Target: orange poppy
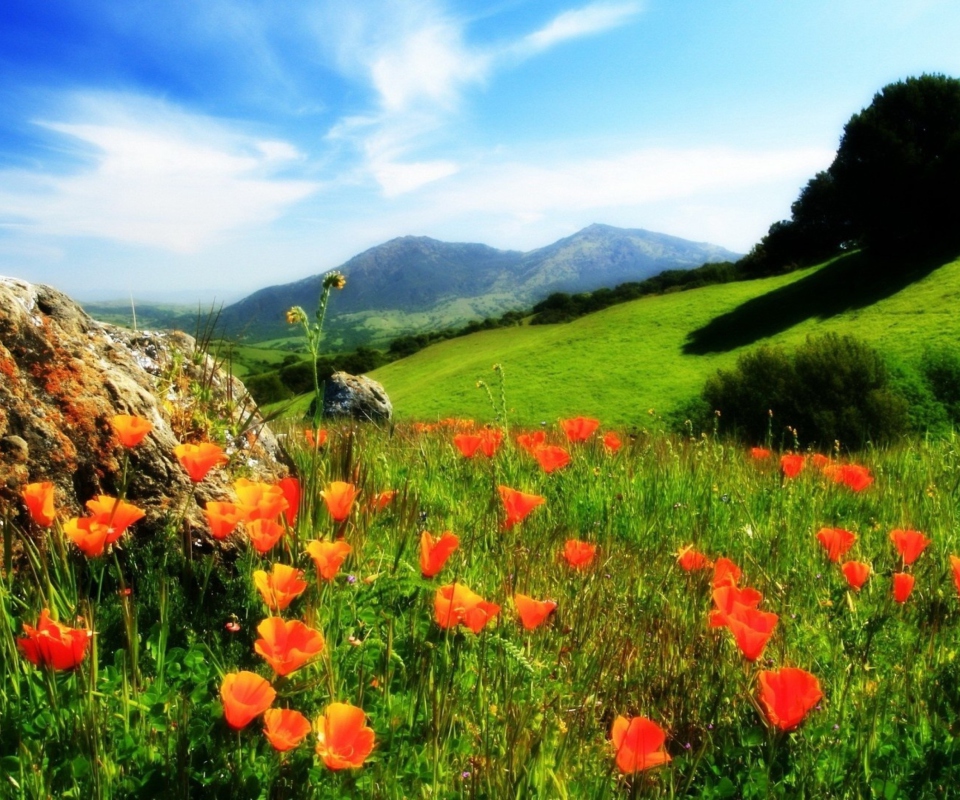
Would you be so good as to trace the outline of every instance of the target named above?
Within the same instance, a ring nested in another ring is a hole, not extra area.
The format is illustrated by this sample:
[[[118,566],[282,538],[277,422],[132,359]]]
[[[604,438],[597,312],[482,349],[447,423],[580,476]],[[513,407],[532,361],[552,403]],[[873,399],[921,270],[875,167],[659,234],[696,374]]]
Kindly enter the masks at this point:
[[[289,507],[289,502],[281,485],[249,480],[245,478],[240,478],[234,482],[233,486],[238,499],[237,505],[240,513],[241,520],[250,521],[261,519],[274,520],[282,513],[287,511]]]
[[[579,540],[574,539],[570,539],[565,542],[563,553],[563,557],[570,566],[578,570],[585,570],[592,564],[598,547],[594,544]]]
[[[255,519],[245,523],[246,534],[254,548],[259,554],[263,555],[270,551],[285,534],[285,528],[277,522],[271,519]]]
[[[616,434],[612,432],[607,432],[603,438],[603,445],[606,450],[612,454],[618,452],[622,446],[622,442]]]
[[[780,463],[781,470],[784,476],[791,479],[796,477],[802,470],[804,466],[804,456],[796,454],[786,454],[781,456]]]
[[[288,607],[293,600],[297,597],[308,587],[302,571],[294,567],[275,562],[270,573],[263,570],[258,570],[253,573],[253,581],[263,600],[269,609],[278,613]]]
[[[538,430],[534,432],[518,435],[516,440],[518,445],[529,454],[533,455],[537,448],[543,446],[546,441],[546,433],[542,430]]]
[[[751,457],[755,460],[764,460],[770,457],[771,453],[769,449],[761,447],[752,447],[750,451]]]
[[[320,578],[331,581],[335,578],[343,562],[352,550],[352,546],[342,540],[332,542],[315,540],[307,543],[306,550],[314,561]]]
[[[465,458],[473,458],[481,447],[483,440],[480,434],[464,433],[453,436],[453,443]]]
[[[954,581],[958,594],[960,594],[960,558],[951,554],[949,557]]]
[[[778,622],[779,618],[777,614],[735,604],[733,611],[727,617],[727,627],[733,635],[738,647],[745,658],[749,661],[754,662],[760,657]]]
[[[320,494],[326,505],[327,509],[334,521],[342,523],[349,517],[356,497],[359,493],[353,484],[340,481],[333,481]]]
[[[500,611],[500,605],[486,601],[482,597],[461,584],[455,583],[440,587],[435,594],[434,603],[435,619],[440,628],[447,629],[463,623],[475,633],[479,634],[488,621],[494,618]]]
[[[895,573],[893,576],[893,593],[894,599],[897,603],[902,604],[906,602],[912,592],[915,583],[915,579],[913,575],[905,573]]]
[[[220,693],[226,721],[229,726],[236,730],[242,729],[255,718],[265,712],[272,704],[276,696],[276,692],[267,680],[256,674],[248,671],[226,674],[220,688]]]
[[[537,461],[544,472],[549,474],[556,470],[561,469],[568,465],[572,459],[569,454],[564,448],[557,446],[542,446],[534,451],[534,456]]]
[[[107,526],[111,530],[109,544],[116,540],[128,527],[144,517],[145,513],[142,509],[119,499],[104,495],[99,495],[96,499],[92,499],[86,502],[86,506],[96,521]]]
[[[855,543],[857,538],[855,534],[844,529],[834,528],[823,528],[816,535],[817,539],[826,550],[828,558],[831,562],[838,562]]]
[[[816,706],[823,696],[818,680],[814,675],[800,668],[785,667],[777,671],[760,671],[758,678],[760,689],[760,701],[771,725],[783,731],[793,730],[802,722],[808,712]]]
[[[376,494],[370,503],[371,511],[378,512],[382,511],[390,505],[398,493],[396,490],[386,490]]]
[[[286,752],[298,746],[311,731],[311,725],[308,719],[300,712],[292,709],[281,709],[269,708],[264,713],[264,734],[277,752]]]
[[[119,534],[113,536],[111,529],[105,524],[98,522],[94,517],[85,517],[81,518],[72,518],[64,524],[63,531],[72,542],[89,558],[95,558],[104,554],[107,545],[119,538]]]
[[[533,509],[546,503],[545,497],[529,494],[501,485],[498,488],[504,508],[506,516],[503,527],[509,529],[526,518]]]
[[[315,449],[322,447],[326,443],[328,436],[327,430],[323,429],[317,429],[315,433],[313,429],[307,429],[303,431],[307,443],[310,448]]]
[[[301,494],[300,483],[296,477],[289,476],[280,480],[277,485],[280,489],[283,496],[286,501],[287,505],[283,512],[287,525],[293,527],[299,511]]]
[[[257,630],[261,637],[254,644],[255,652],[262,656],[279,676],[285,676],[298,669],[319,655],[325,646],[324,638],[321,633],[298,620],[286,621],[279,617],[269,617],[260,623]]]
[[[500,446],[502,441],[502,430],[491,428],[484,428],[480,434],[481,438],[480,451],[488,458],[493,458]]]
[[[427,531],[422,531],[420,545],[420,566],[423,577],[429,578],[434,576],[441,571],[446,562],[459,545],[459,538],[450,531],[446,531],[436,539]]]
[[[706,556],[694,549],[694,545],[689,545],[680,549],[677,555],[677,561],[681,568],[688,572],[696,570],[704,570],[713,568],[714,564]]]
[[[50,527],[54,522],[56,515],[54,504],[54,484],[50,482],[35,482],[25,486],[21,493],[23,499],[34,522],[41,527]]]
[[[762,593],[751,587],[741,587],[731,584],[716,587],[713,591],[712,596],[715,607],[711,612],[709,619],[709,627],[722,627],[727,626],[729,616],[739,608],[750,609],[756,608],[763,599]]]
[[[229,459],[220,447],[207,441],[198,445],[192,444],[179,444],[174,449],[174,453],[192,481],[196,483],[202,481],[209,471],[213,468],[227,463]]]
[[[115,415],[109,420],[122,446],[132,448],[138,445],[153,429],[153,424],[144,418],[133,415]]]
[[[224,540],[235,530],[242,516],[241,510],[236,504],[228,502],[210,501],[205,504],[204,513],[213,537],[218,540]]]
[[[890,538],[898,552],[902,557],[904,565],[912,565],[926,547],[930,544],[931,540],[918,531],[912,530],[903,530],[897,529],[890,532]]]
[[[825,468],[833,463],[831,458],[822,454],[816,453],[811,456],[811,462],[816,469],[823,471]]]
[[[736,585],[742,575],[740,568],[729,559],[725,557],[719,557],[715,563],[713,581],[713,587],[717,587],[729,585]]]
[[[331,703],[316,721],[317,740],[316,753],[323,761],[326,767],[334,771],[346,768],[360,768],[372,751],[375,743],[375,735],[373,730],[365,724],[365,716],[362,709],[345,703]]]
[[[514,603],[525,630],[534,630],[545,622],[550,615],[557,607],[557,603],[553,601],[540,601],[516,592],[514,596]]]
[[[566,437],[569,442],[583,442],[589,439],[597,429],[600,423],[595,419],[580,416],[572,419],[562,420],[559,423]]]
[[[636,717],[628,718],[618,715],[613,724],[611,730],[611,740],[616,752],[616,762],[620,771],[625,774],[632,774],[665,764],[672,759],[663,748],[667,735],[660,726],[645,717]]]
[[[861,492],[872,484],[874,479],[867,468],[859,465],[826,465],[822,471],[835,482],[844,484],[855,492]]]
[[[17,640],[17,646],[24,657],[34,665],[40,667],[49,667],[55,670],[67,670],[75,668],[85,657],[92,634],[88,629],[74,629],[52,620],[48,609],[43,609],[36,629],[24,623],[23,628],[25,636]]]
[[[871,569],[869,565],[863,562],[849,561],[841,565],[841,570],[849,586],[858,591],[860,590],[871,574]]]

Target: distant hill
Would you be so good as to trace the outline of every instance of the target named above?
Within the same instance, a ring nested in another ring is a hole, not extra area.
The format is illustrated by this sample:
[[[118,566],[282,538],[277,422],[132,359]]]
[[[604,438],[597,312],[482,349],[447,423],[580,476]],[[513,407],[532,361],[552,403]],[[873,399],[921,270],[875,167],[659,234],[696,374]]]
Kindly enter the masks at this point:
[[[623,229],[595,224],[548,246],[527,252],[500,250],[482,244],[448,243],[425,237],[403,236],[361,253],[337,268],[347,276],[347,288],[333,297],[327,322],[330,344],[345,347],[374,342],[379,344],[404,333],[462,324],[512,309],[528,307],[553,291],[584,292],[630,280],[640,280],[668,269],[695,267],[709,261],[736,260],[740,256],[718,246],[638,229]],[[312,313],[319,297],[322,273],[293,283],[265,288],[224,309],[220,319],[227,332],[253,342],[282,338],[294,332],[285,324],[284,311],[296,304]]]

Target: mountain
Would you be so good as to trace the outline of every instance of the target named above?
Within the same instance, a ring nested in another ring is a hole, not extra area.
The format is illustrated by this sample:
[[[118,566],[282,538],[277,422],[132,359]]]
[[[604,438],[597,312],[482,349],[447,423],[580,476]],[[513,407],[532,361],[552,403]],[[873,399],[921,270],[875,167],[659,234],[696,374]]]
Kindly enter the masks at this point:
[[[350,347],[358,344],[383,342],[404,333],[462,324],[474,319],[498,315],[510,309],[526,308],[555,291],[580,292],[645,278],[668,269],[691,268],[709,261],[736,260],[740,256],[717,246],[638,229],[621,229],[596,223],[565,239],[529,252],[499,250],[482,244],[448,243],[425,237],[404,236],[370,249],[350,259],[338,268],[347,278],[346,288],[332,297],[326,324],[328,346]],[[297,304],[312,314],[319,299],[322,275],[315,275],[297,282],[265,288],[224,309],[220,319],[227,333],[253,342],[285,337],[295,333],[285,322],[284,311]]]

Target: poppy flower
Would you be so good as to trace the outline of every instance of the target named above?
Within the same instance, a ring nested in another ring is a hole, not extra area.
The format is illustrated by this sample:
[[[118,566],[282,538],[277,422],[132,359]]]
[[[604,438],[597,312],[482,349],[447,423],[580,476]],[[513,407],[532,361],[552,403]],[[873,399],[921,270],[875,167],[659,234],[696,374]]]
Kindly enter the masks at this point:
[[[270,551],[285,534],[285,528],[277,522],[271,519],[255,519],[245,523],[246,534],[254,548],[259,554],[263,555]]]
[[[235,503],[215,501],[210,501],[205,504],[204,513],[213,537],[218,540],[224,540],[235,530],[242,516],[241,510]]]
[[[453,436],[453,443],[465,458],[473,458],[483,444],[483,440],[480,434],[466,433],[463,433]]]
[[[500,446],[502,441],[502,431],[491,428],[485,428],[480,433],[481,442],[480,443],[480,451],[488,458],[493,458]]]
[[[286,621],[279,617],[269,617],[259,624],[257,630],[261,638],[254,642],[254,651],[264,658],[279,676],[285,676],[298,669],[319,655],[325,646],[323,634],[299,620]]]
[[[533,509],[546,503],[545,497],[525,493],[502,485],[498,487],[506,516],[503,527],[509,529],[526,518]]]
[[[750,608],[737,604],[727,618],[727,628],[734,636],[736,643],[742,654],[748,661],[754,662],[760,657],[778,622],[779,618],[775,613],[761,611],[755,608]]]
[[[35,482],[25,486],[21,493],[23,499],[34,522],[41,527],[50,527],[54,522],[56,515],[54,504],[54,484],[50,482]]]
[[[389,506],[397,495],[397,490],[386,490],[375,495],[370,504],[372,511],[377,512],[382,511]]]
[[[529,454],[533,455],[536,449],[544,445],[546,441],[546,433],[542,429],[537,431],[518,435],[516,440],[518,445]]]
[[[88,500],[85,505],[96,521],[110,528],[112,538],[110,542],[115,541],[131,525],[143,518],[146,514],[143,510],[131,504],[119,499],[104,495],[100,495],[95,499]]]
[[[292,709],[283,709],[269,708],[264,713],[264,734],[277,752],[286,752],[298,746],[311,731],[311,725],[308,719],[300,712]]]
[[[689,545],[680,549],[677,555],[677,561],[681,568],[688,572],[696,570],[702,570],[714,568],[714,563],[701,553],[694,549],[694,545]]]
[[[611,730],[611,740],[616,752],[616,762],[620,771],[625,774],[632,774],[665,764],[672,759],[663,748],[667,735],[660,726],[645,717],[636,717],[628,718],[618,715],[613,724]]]
[[[568,465],[571,460],[569,453],[561,447],[557,446],[543,446],[534,451],[534,456],[537,461],[544,472],[549,474]]]
[[[89,558],[95,558],[104,554],[107,545],[119,538],[119,534],[114,535],[110,528],[105,524],[98,522],[93,517],[71,518],[64,524],[63,531],[72,542]]]
[[[202,481],[209,471],[213,468],[227,463],[229,459],[220,447],[207,441],[198,445],[194,444],[179,444],[174,449],[174,453],[192,481],[196,483]]]
[[[808,712],[816,706],[823,696],[818,679],[810,673],[800,668],[785,667],[777,671],[760,671],[758,678],[760,689],[760,700],[770,724],[783,731],[793,730],[802,722]]]
[[[92,634],[89,630],[71,628],[52,620],[48,609],[43,609],[36,628],[23,624],[24,637],[17,640],[17,646],[24,657],[37,667],[49,667],[55,670],[68,670],[77,667],[85,657]]]
[[[283,496],[287,503],[287,507],[283,512],[287,525],[293,527],[299,511],[301,494],[300,483],[296,477],[289,476],[278,481],[277,485],[280,489]]]
[[[860,590],[871,574],[871,569],[869,565],[862,562],[852,561],[848,561],[841,566],[841,570],[849,586],[858,591]]]
[[[136,415],[115,415],[109,420],[122,446],[132,448],[138,445],[153,429],[153,424],[144,418]]]
[[[339,523],[344,522],[350,515],[358,492],[353,484],[335,480],[319,493],[324,500],[328,511],[333,520]]]
[[[332,542],[315,540],[307,543],[306,550],[314,561],[320,578],[331,581],[335,578],[343,562],[352,550],[352,546],[342,540]]]
[[[750,451],[751,457],[755,460],[764,460],[770,457],[771,453],[769,449],[761,447],[752,447]]]
[[[275,520],[279,515],[289,509],[289,502],[281,485],[249,480],[245,478],[240,478],[234,482],[233,487],[238,499],[237,505],[240,512],[241,520],[249,522],[259,519]],[[299,497],[297,502],[299,506]]]
[[[540,601],[516,592],[514,596],[514,603],[525,630],[534,630],[545,622],[550,615],[557,607],[557,603],[553,601]]]
[[[566,437],[569,442],[583,442],[588,440],[598,428],[600,423],[595,419],[580,416],[572,419],[560,420],[560,425]]]
[[[268,681],[257,674],[247,671],[226,674],[220,688],[220,693],[226,721],[229,726],[236,730],[242,729],[255,718],[265,712],[272,704],[276,696],[276,692]]]
[[[848,465],[827,465],[822,471],[835,482],[844,484],[855,492],[861,492],[872,484],[874,479],[866,467],[852,464]]]
[[[805,461],[804,456],[796,454],[784,454],[780,460],[780,467],[784,476],[788,478],[794,478],[802,471]]]
[[[915,579],[913,575],[905,573],[895,573],[893,576],[893,593],[894,599],[897,603],[902,604],[906,602],[912,592],[915,583]]]
[[[847,530],[836,528],[823,528],[816,535],[817,539],[826,550],[828,558],[831,562],[838,562],[855,543],[857,538],[855,534]]]
[[[898,552],[902,557],[904,565],[912,565],[926,547],[930,544],[931,540],[918,531],[912,530],[903,530],[897,529],[890,532],[890,538]]]
[[[328,436],[327,430],[323,429],[317,429],[315,433],[313,429],[307,429],[303,431],[307,443],[310,448],[315,449],[322,447],[326,443]]]
[[[612,454],[618,452],[622,446],[622,442],[616,434],[612,432],[609,432],[604,435],[602,442],[605,449]]]
[[[592,564],[598,547],[594,544],[579,540],[574,539],[570,539],[565,542],[563,557],[570,566],[578,570],[585,570]]]
[[[715,606],[710,615],[709,622],[709,627],[722,627],[727,626],[729,616],[739,608],[749,609],[756,608],[763,599],[762,593],[751,587],[739,587],[735,585],[730,584],[717,587],[713,590],[712,597]]]
[[[253,581],[263,600],[269,609],[278,613],[288,607],[292,601],[308,587],[302,571],[294,567],[275,562],[270,573],[263,570],[258,570],[253,573]]]
[[[475,633],[479,634],[488,621],[496,616],[500,610],[500,605],[486,601],[480,596],[462,584],[456,583],[438,588],[434,598],[435,621],[441,628],[447,629],[463,623]]]
[[[440,537],[435,539],[428,531],[422,531],[420,545],[420,566],[423,577],[428,578],[433,577],[441,571],[446,562],[459,545],[459,538],[450,531],[444,532]]]
[[[725,557],[719,557],[715,563],[713,581],[713,587],[717,587],[729,585],[736,585],[742,575],[740,568],[729,559]]]
[[[953,577],[958,594],[960,594],[960,560],[957,556],[951,555],[949,558]]]
[[[317,740],[316,753],[323,761],[326,767],[334,771],[346,768],[360,768],[373,749],[375,741],[374,731],[366,725],[364,712],[360,708],[344,703],[331,703],[316,721]]]

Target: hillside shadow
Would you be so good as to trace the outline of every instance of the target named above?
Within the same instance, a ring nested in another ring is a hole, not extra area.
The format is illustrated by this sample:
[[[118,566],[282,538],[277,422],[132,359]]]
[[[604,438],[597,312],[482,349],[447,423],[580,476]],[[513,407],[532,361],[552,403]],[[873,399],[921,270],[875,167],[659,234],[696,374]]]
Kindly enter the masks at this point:
[[[731,351],[785,331],[800,323],[813,318],[824,320],[845,312],[863,308],[894,295],[911,284],[925,277],[945,263],[943,257],[931,256],[907,265],[899,260],[894,267],[858,252],[841,257],[805,278],[747,301],[731,311],[716,317],[705,325],[689,334],[683,348],[685,354],[701,355]]]

